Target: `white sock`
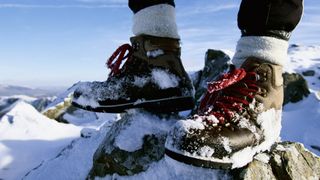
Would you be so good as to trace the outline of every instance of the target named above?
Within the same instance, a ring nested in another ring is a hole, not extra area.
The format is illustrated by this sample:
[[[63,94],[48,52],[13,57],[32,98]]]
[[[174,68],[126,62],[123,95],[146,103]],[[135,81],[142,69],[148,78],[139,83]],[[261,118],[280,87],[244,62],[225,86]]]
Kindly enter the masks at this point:
[[[173,6],[166,4],[158,4],[160,5],[156,5],[145,8],[139,11],[134,15],[133,20],[133,34],[137,35],[141,35],[142,34],[155,36],[162,37],[167,37],[171,38],[180,39],[180,37],[177,30],[176,18],[175,9]]]
[[[232,61],[239,68],[248,57],[254,57],[262,59],[278,65],[282,65],[283,66],[286,62],[287,60],[288,42],[284,40],[278,39],[273,37],[261,36],[244,36],[246,37],[241,37],[237,44],[236,51]]]

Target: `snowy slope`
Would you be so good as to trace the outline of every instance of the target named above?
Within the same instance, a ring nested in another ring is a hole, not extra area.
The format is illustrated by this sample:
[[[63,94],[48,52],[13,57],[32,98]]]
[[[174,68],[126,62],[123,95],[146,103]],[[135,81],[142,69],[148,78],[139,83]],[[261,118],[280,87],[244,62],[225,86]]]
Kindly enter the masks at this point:
[[[20,101],[7,113],[0,120],[0,179],[14,179],[22,177],[26,173],[33,168],[37,166],[42,162],[57,155],[57,154],[75,138],[80,136],[80,128],[73,125],[60,124],[42,115],[30,105],[22,101]]]
[[[31,106],[23,102],[18,102],[11,110],[0,119],[0,179],[33,179],[84,179],[92,166],[92,162],[93,154],[103,139],[110,126],[115,120],[116,115],[112,114],[99,114],[95,115],[81,111],[77,112],[72,116],[68,115],[66,118],[74,125],[60,124],[43,116]],[[308,81],[312,94],[307,98],[302,101],[295,104],[289,104],[284,107],[283,116],[283,127],[281,135],[282,139],[286,140],[302,142],[306,147],[318,155],[320,155],[320,151],[314,149],[310,146],[320,146],[320,101],[315,94],[320,91],[320,46],[295,46],[290,48],[289,55],[289,63],[285,66],[285,70],[289,72],[297,72],[301,73],[310,69],[315,71],[315,76],[305,77]],[[118,175],[108,176],[104,179],[206,179],[209,177],[216,177],[216,179],[229,179],[226,175],[218,171],[193,167],[173,161],[169,158],[165,158],[160,161],[152,165],[147,171],[131,177],[119,177]],[[86,136],[86,138],[80,138],[80,132]]]
[[[320,156],[320,151],[313,148],[310,146],[316,146],[320,147],[320,130],[319,132],[320,124],[320,100],[319,95],[316,94],[320,92],[320,46],[299,46],[295,45],[290,47],[289,52],[289,61],[285,67],[285,71],[290,72],[296,72],[301,74],[307,70],[311,70],[315,71],[315,76],[305,76],[304,78],[307,80],[311,93],[308,98],[304,99],[304,100],[294,104],[289,104],[284,107],[283,112],[282,130],[281,133],[282,140],[288,140],[296,142],[300,142],[304,144],[307,148],[316,154]]]

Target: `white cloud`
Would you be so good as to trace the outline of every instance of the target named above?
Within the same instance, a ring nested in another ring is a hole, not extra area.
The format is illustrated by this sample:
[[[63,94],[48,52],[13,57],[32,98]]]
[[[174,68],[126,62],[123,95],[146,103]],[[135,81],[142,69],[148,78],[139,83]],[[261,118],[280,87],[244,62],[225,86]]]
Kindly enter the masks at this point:
[[[180,12],[182,13],[177,15],[181,16],[185,16],[198,14],[211,13],[227,10],[234,9],[238,9],[239,5],[237,4],[226,4],[220,5],[212,4],[214,5],[209,5],[203,6],[203,5],[196,7],[191,7],[188,9],[186,9]]]

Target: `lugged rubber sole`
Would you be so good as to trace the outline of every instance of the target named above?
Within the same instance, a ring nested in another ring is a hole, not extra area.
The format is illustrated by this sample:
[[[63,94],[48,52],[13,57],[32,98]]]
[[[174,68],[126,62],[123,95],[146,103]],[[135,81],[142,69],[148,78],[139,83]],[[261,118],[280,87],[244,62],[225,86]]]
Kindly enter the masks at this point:
[[[165,151],[165,155],[169,157],[174,160],[187,164],[200,167],[216,169],[231,169],[232,167],[232,163],[231,161],[229,162],[218,159],[212,160],[214,161],[209,161],[195,158],[188,156],[183,155],[172,151],[166,148]]]
[[[72,104],[73,106],[90,111],[96,112],[111,113],[121,113],[125,111],[126,110],[136,108],[142,108],[146,110],[151,112],[162,113],[176,112],[180,111],[189,110],[193,108],[194,106],[194,98],[190,96],[186,97],[173,97],[160,99],[150,100],[137,101],[135,102],[126,103],[111,105],[102,105],[98,107],[83,106],[73,101]]]

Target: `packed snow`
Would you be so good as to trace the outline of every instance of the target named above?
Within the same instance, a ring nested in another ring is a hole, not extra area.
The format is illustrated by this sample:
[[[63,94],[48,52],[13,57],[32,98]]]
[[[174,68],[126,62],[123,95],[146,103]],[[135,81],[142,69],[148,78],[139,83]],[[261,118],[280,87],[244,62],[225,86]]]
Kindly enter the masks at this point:
[[[120,117],[114,114],[91,114],[84,111],[76,111],[72,114],[65,114],[64,117],[70,124],[59,123],[42,115],[27,102],[21,101],[16,101],[0,118],[0,179],[10,180],[19,179],[85,179],[92,165],[93,154],[114,122]],[[320,102],[319,98],[320,90],[320,46],[291,46],[289,53],[289,63],[285,66],[285,70],[289,72],[297,72],[301,73],[310,70],[314,70],[316,75],[310,76],[305,76],[308,82],[311,93],[308,98],[304,98],[304,100],[294,104],[290,103],[283,108],[283,112],[281,136],[282,140],[289,140],[303,143],[309,150],[320,156],[320,151],[316,147],[320,147]],[[104,179],[221,179],[228,179],[229,177],[218,170],[205,169],[191,166],[177,162],[167,157],[161,160],[152,164],[146,171],[132,176],[120,176],[116,174],[104,177]],[[141,114],[142,118],[140,121],[134,122],[137,129],[133,128],[130,133],[128,131],[116,140],[119,146],[133,150],[137,148],[139,144],[135,145],[125,144],[123,139],[129,136],[133,139],[141,133],[136,131],[152,131],[149,129],[143,129],[143,123],[147,122],[148,118],[152,117],[151,123],[157,118],[147,115]],[[266,162],[270,159],[266,156],[261,155],[255,158]],[[207,149],[203,149],[204,153],[213,153]],[[168,128],[160,123],[160,128]],[[203,126],[199,122],[194,126]],[[68,96],[61,96],[60,98],[65,98]],[[57,99],[57,103],[62,102]],[[164,80],[161,75],[162,82]],[[171,84],[175,84],[173,80]]]
[[[168,130],[174,124],[176,119],[171,120],[169,119],[163,119],[149,113],[143,112],[142,114],[140,111],[136,112],[136,110],[131,110],[127,113],[129,113],[131,119],[134,119],[128,128],[122,130],[115,140],[115,145],[121,149],[125,150],[129,152],[133,152],[141,148],[143,144],[143,139],[144,135],[149,134],[162,134]]]
[[[0,120],[0,179],[15,179],[23,177],[27,172],[42,163],[42,162],[54,157],[64,148],[69,145],[74,138],[79,137],[81,128],[73,125],[61,124],[42,115],[35,109],[31,105],[21,101],[19,102],[8,112]]]
[[[152,51],[147,51],[147,57],[151,58],[155,58],[159,56],[164,54],[164,51],[161,49],[157,49]]]

